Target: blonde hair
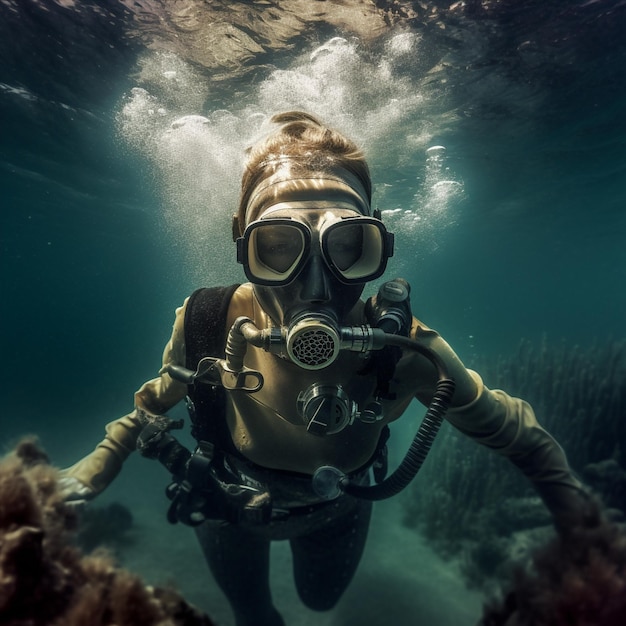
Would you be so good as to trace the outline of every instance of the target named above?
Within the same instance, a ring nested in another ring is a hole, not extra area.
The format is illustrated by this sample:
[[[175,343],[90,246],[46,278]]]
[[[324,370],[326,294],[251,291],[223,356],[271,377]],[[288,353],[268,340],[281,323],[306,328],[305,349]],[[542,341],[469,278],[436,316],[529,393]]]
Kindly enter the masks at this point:
[[[369,169],[362,151],[355,143],[338,132],[326,126],[312,115],[299,111],[290,111],[274,115],[270,121],[280,125],[278,129],[249,149],[242,180],[241,192],[237,216],[240,229],[245,228],[246,210],[252,194],[259,184],[271,176],[288,161],[290,165],[290,174],[295,178],[337,169],[344,169],[357,177],[365,189],[368,202],[371,201],[372,186]]]

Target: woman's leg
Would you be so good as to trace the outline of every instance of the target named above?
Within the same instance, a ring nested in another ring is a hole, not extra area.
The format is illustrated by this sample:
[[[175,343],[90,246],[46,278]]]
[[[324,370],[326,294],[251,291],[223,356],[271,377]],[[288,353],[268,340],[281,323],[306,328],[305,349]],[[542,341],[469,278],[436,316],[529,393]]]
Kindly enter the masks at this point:
[[[290,541],[292,550],[295,582],[300,597],[304,604],[314,610],[324,611],[333,608],[342,595],[352,579],[362,556],[367,537],[371,515],[372,503],[360,499],[351,509],[334,519],[320,525],[319,529]],[[328,512],[332,517],[332,508]]]
[[[195,529],[207,561],[216,581],[228,599],[235,615],[237,626],[284,626],[284,621],[273,605],[269,583],[269,560],[270,540],[233,526],[207,522]]]

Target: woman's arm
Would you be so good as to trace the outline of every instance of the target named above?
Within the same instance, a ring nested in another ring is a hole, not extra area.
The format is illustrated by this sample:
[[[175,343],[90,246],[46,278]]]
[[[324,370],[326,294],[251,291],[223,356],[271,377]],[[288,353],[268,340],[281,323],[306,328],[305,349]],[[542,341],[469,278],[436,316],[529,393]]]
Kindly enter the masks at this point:
[[[445,418],[462,433],[510,460],[529,479],[555,519],[557,527],[566,527],[579,520],[587,509],[588,496],[570,468],[563,450],[557,442],[538,422],[532,408],[527,402],[509,395],[501,390],[490,390],[484,384],[479,374],[466,368],[450,346],[434,331],[414,319],[412,336],[426,346],[437,353],[447,366],[449,376],[455,380],[456,386],[452,403]],[[423,371],[417,378],[421,381],[415,396],[427,406],[434,391],[434,371]]]
[[[581,484],[573,474],[563,450],[556,440],[540,425],[531,406],[523,400],[509,395],[501,390],[491,390],[486,387],[477,373],[469,371],[477,384],[478,391],[476,397],[467,405],[450,409],[446,418],[459,430],[481,444],[508,458],[529,479],[552,514],[558,527],[566,527],[577,521],[586,509],[587,496]]]
[[[106,436],[92,452],[72,466],[62,471],[61,486],[67,500],[92,498],[104,490],[114,479],[120,471],[124,461],[135,450],[138,437],[146,423],[146,415],[161,415],[184,398],[187,392],[186,385],[173,379],[164,371],[164,367],[170,363],[185,365],[184,318],[187,299],[183,306],[177,309],[172,335],[164,350],[163,357],[163,366],[158,377],[147,382],[134,394],[135,409],[130,413],[106,425]]]

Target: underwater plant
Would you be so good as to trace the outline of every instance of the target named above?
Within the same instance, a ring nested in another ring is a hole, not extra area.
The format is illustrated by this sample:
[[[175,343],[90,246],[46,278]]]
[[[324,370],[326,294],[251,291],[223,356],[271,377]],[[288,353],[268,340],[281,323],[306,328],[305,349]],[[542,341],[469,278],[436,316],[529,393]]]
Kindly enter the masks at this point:
[[[565,449],[572,467],[580,471],[589,464],[612,458],[623,467],[626,463],[620,443],[626,441],[626,423],[623,418],[626,413],[626,341],[610,341],[603,345],[597,344],[585,349],[563,343],[559,346],[550,346],[545,338],[537,348],[528,341],[522,341],[517,354],[512,358],[501,358],[491,365],[485,364],[479,371],[484,374],[486,384],[495,387],[502,386],[512,393],[529,401],[535,409],[540,421],[557,439]]]
[[[626,533],[603,516],[597,503],[591,503],[585,523],[575,527],[568,535],[555,537],[533,553],[530,564],[526,568],[518,567],[515,573],[514,582],[502,597],[491,601],[485,608],[479,626],[621,626],[626,623]]]
[[[102,551],[86,556],[70,541],[78,525],[75,511],[64,503],[57,489],[57,471],[48,464],[48,459],[35,440],[27,439],[19,443],[13,452],[0,460],[0,623],[6,626],[103,626],[113,624],[117,626],[212,626],[213,622],[188,604],[173,590],[146,586],[138,576],[117,567],[110,556]]]
[[[445,556],[460,556],[469,583],[479,587],[510,570],[511,562],[527,557],[533,546],[543,541],[550,530],[550,516],[528,482],[503,459],[481,448],[447,425],[442,430],[429,458],[404,499],[405,523],[424,533],[438,551]],[[498,358],[490,362],[470,364],[481,373],[488,388],[501,388],[530,402],[543,426],[554,435],[564,448],[572,467],[617,518],[626,512],[626,457],[621,445],[626,439],[626,342],[612,342],[583,349],[577,346],[550,346],[544,337],[539,347],[524,339],[515,356]]]

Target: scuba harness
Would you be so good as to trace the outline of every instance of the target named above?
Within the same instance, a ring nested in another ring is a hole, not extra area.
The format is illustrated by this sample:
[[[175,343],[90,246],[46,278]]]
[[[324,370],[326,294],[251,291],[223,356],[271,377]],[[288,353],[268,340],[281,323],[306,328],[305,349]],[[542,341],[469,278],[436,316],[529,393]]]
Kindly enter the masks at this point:
[[[227,455],[240,456],[233,443],[225,421],[226,391],[221,385],[197,384],[189,379],[186,403],[191,422],[191,434],[198,444],[193,453],[183,446],[170,434],[171,430],[182,428],[183,420],[174,421],[164,416],[146,419],[147,424],[139,435],[137,447],[142,456],[158,460],[171,472],[173,481],[166,487],[166,494],[171,503],[166,517],[170,523],[181,522],[194,527],[207,519],[218,519],[236,523],[268,523],[272,514],[271,498],[268,491],[260,484],[248,484],[250,480],[234,470],[227,462]],[[171,373],[177,379],[195,372],[202,358],[208,355],[224,355],[226,318],[231,298],[239,284],[226,287],[201,288],[192,293],[188,301],[185,314],[186,367]]]
[[[233,523],[263,524],[280,517],[272,508],[271,496],[266,486],[238,470],[228,458],[245,459],[234,446],[225,418],[226,390],[236,388],[253,393],[263,385],[263,376],[242,366],[247,342],[271,352],[283,352],[275,336],[258,330],[249,318],[238,318],[226,338],[226,319],[231,297],[239,285],[198,289],[190,296],[185,313],[186,367],[171,364],[165,367],[170,376],[188,385],[187,405],[192,423],[191,433],[199,443],[193,454],[179,443],[168,431],[182,427],[182,420],[175,421],[163,416],[145,418],[146,425],[138,438],[137,448],[143,456],[159,460],[174,476],[166,491],[171,503],[168,512],[168,521],[197,525],[208,519],[218,519]],[[371,353],[367,366],[357,374],[377,373],[375,401],[359,413],[352,407],[350,416],[343,415],[341,428],[353,422],[355,414],[360,420],[372,422],[382,418],[381,399],[394,399],[388,388],[403,348],[416,350],[431,360],[437,369],[439,380],[433,399],[404,460],[392,475],[386,479],[386,442],[389,436],[389,426],[383,429],[376,451],[366,467],[372,467],[377,484],[373,486],[361,486],[335,467],[324,466],[315,471],[311,485],[321,501],[330,501],[344,492],[355,497],[376,500],[391,497],[406,487],[420,468],[438,431],[454,391],[454,382],[448,378],[444,365],[437,355],[409,337],[411,318],[408,283],[400,279],[383,284],[376,297],[367,300],[366,315],[372,327],[332,328],[324,319],[312,322],[316,336],[328,332],[331,341],[342,342],[341,348]],[[306,429],[315,434],[331,434],[329,422],[342,406],[338,388],[308,398],[313,409]],[[298,401],[300,409],[306,398]]]

